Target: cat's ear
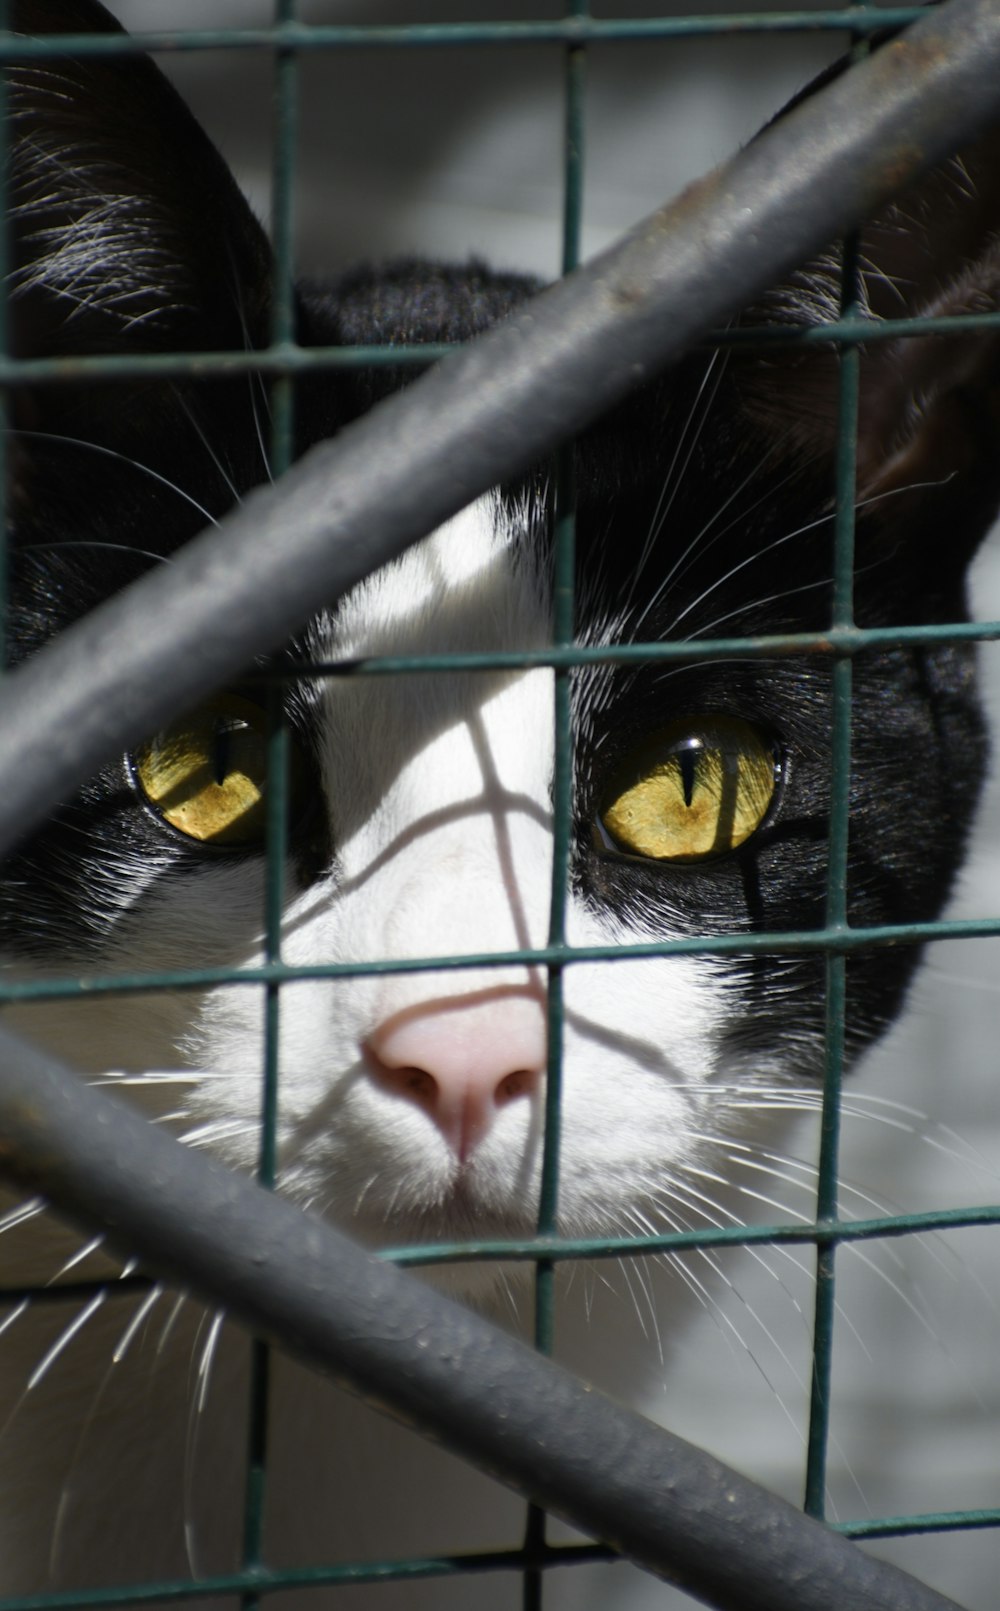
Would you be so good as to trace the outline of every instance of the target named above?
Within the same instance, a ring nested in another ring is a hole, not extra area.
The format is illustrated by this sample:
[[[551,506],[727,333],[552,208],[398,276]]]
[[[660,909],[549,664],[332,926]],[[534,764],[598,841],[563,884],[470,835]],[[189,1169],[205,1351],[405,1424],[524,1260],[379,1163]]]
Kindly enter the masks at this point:
[[[857,498],[868,532],[895,547],[902,536],[914,551],[925,541],[937,564],[964,565],[1000,507],[1000,331],[980,328],[969,333],[871,340],[862,350],[857,463]],[[929,172],[861,231],[858,274],[862,310],[874,320],[925,318],[1000,311],[1000,130]],[[831,475],[837,432],[838,359],[832,348],[809,347],[764,353],[732,367],[745,419],[763,430],[782,457]],[[747,310],[740,323],[816,325],[839,316],[841,265],[833,254],[815,261]]]
[[[271,263],[266,238],[220,156],[152,60],[133,53],[106,57],[58,57],[19,62],[9,70],[13,271],[9,280],[15,350],[34,355],[257,346],[267,338]],[[118,23],[94,0],[14,0],[14,30],[37,37],[58,33],[121,33]]]

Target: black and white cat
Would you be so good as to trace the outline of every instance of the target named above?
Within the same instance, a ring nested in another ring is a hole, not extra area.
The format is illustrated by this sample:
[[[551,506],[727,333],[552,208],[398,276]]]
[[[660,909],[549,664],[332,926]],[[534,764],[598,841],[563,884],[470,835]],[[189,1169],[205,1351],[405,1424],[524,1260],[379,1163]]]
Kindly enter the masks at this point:
[[[552,862],[553,675],[535,671],[291,680],[286,705],[295,748],[282,958],[291,965],[506,951],[547,941]],[[574,674],[574,817],[566,932],[571,945],[821,927],[826,899],[831,674],[822,656],[607,665]],[[693,356],[624,405],[577,444],[577,631],[583,645],[823,629],[830,617],[837,361],[819,348]],[[281,993],[278,1149],[280,1189],[374,1245],[532,1232],[537,1206],[547,1042],[543,971],[486,967],[289,984]],[[0,1588],[14,1592],[231,1569],[239,1559],[244,1460],[245,1343],[171,1294],[13,1307],[0,1327]],[[17,352],[34,355],[254,349],[268,344],[272,273],[265,238],[217,154],[149,60],[100,58],[19,64],[12,74],[13,322]],[[824,962],[812,955],[643,959],[567,968],[560,1227],[570,1235],[699,1226],[726,1214],[727,1156],[814,1102],[825,1031]],[[7,864],[0,917],[3,958],[17,978],[254,964],[263,955],[265,714],[249,674],[93,779]],[[183,543],[269,475],[266,387],[245,378],[25,388],[15,396],[10,502],[12,658],[18,659]],[[863,626],[962,620],[967,566],[1000,504],[992,336],[873,343],[864,363],[858,472],[857,618]],[[939,912],[960,861],[984,766],[984,735],[967,652],[954,646],[859,653],[855,665],[849,905],[853,924],[922,920]],[[276,1369],[265,1556],[278,1566],[516,1542],[518,1522],[498,1491],[280,1362]],[[547,646],[553,631],[546,467],[478,502],[317,619],[272,663]],[[257,1166],[264,1012],[259,990],[238,985],[7,1008],[10,1020],[236,1169]],[[861,285],[870,316],[979,310],[998,301],[996,152],[986,143],[931,176],[865,233]],[[501,317],[533,288],[518,277],[411,261],[298,288],[297,335],[303,346],[461,340]],[[51,1282],[100,1268],[98,1252],[12,1198],[1,1239],[5,1285]],[[398,372],[330,370],[296,384],[296,450],[328,436],[402,380]],[[849,965],[849,1050],[855,1057],[897,1014],[916,958],[907,947],[876,950]],[[838,267],[831,256],[747,310],[746,322],[815,323],[836,313]],[[601,1275],[576,1280],[566,1307],[599,1311],[580,1349],[615,1350],[628,1387],[631,1343]],[[19,0],[14,26],[30,34],[115,28],[96,0]],[[487,1265],[447,1278],[469,1300],[525,1315],[531,1295]],[[346,1591],[367,1606],[464,1604],[461,1584]],[[700,1278],[669,1268],[644,1274],[678,1307]],[[519,1604],[517,1582],[498,1577],[495,1605]]]

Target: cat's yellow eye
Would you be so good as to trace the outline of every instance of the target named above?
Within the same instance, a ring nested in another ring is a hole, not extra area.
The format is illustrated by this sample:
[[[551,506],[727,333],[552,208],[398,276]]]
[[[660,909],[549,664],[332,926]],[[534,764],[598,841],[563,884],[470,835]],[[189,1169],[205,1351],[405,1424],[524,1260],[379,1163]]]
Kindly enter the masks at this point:
[[[212,845],[237,846],[259,843],[264,837],[266,818],[265,796],[267,775],[267,715],[261,707],[239,696],[223,693],[161,731],[132,755],[133,774],[146,800],[163,820],[189,838]],[[301,781],[301,761],[293,749],[289,780],[293,795]]]
[[[693,862],[724,854],[743,844],[763,822],[774,795],[777,773],[774,745],[757,729],[742,719],[717,714],[677,721],[653,734],[634,751],[612,781],[599,812],[603,840],[620,852],[657,861]]]

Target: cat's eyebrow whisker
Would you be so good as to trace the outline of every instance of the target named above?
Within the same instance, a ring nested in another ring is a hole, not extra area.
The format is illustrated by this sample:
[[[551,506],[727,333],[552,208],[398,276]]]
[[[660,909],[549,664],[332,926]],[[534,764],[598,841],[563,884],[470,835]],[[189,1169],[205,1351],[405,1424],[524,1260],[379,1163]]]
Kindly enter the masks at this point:
[[[268,390],[263,378],[259,373],[251,370],[246,374],[250,397],[251,414],[259,452],[267,480],[273,484],[274,479],[260,413],[262,405],[269,425],[273,424]],[[242,291],[242,282],[234,264],[230,263],[233,279],[232,287],[235,305],[241,329],[245,352],[249,354],[254,350],[247,321]]]
[[[274,478],[261,417],[261,405],[266,415],[268,424],[272,423],[271,410],[266,388],[261,377],[251,374],[247,377],[250,388],[251,406],[253,421],[262,463],[268,482],[273,484]]]
[[[126,464],[162,485],[185,501],[202,516],[206,523],[216,527],[219,522],[209,511],[179,485],[142,462],[108,447],[90,441],[52,432],[18,429],[12,434],[23,437],[59,442],[88,450]]]
[[[159,565],[172,564],[171,556],[145,549],[138,545],[117,543],[106,540],[80,538],[66,541],[32,541],[24,543],[19,551],[23,554],[45,554],[67,552],[77,555],[94,551],[124,554],[131,558],[137,556]],[[91,444],[81,443],[87,447]]]
[[[681,621],[716,591],[729,583],[738,572],[762,559],[775,548],[829,522],[832,518],[832,512],[826,512],[813,521],[806,523],[750,554],[718,578],[680,613],[671,624],[667,636],[674,637]],[[948,476],[924,482],[914,482],[898,488],[892,488],[856,502],[854,511],[859,512],[885,499],[909,492],[933,488],[947,483],[953,476]],[[780,603],[793,596],[819,586],[828,586],[831,578],[823,578],[754,601],[754,608]],[[726,614],[717,618],[691,635],[693,639],[715,631],[729,619],[746,614],[747,607],[745,603]]]
[[[809,532],[828,524],[833,518],[832,512],[828,511],[774,539],[763,547],[754,551],[733,565],[727,572],[713,580],[712,584],[687,605],[673,620],[665,636],[674,637],[680,624],[690,613],[700,607],[715,592],[726,586],[740,572],[761,561],[769,554]],[[803,590],[802,587],[788,590],[788,596]],[[757,604],[773,602],[770,597]]]
[[[719,506],[695,536],[686,545],[645,605],[640,616],[630,624],[630,634],[638,639],[643,624],[670,588],[681,580],[696,558],[700,561],[708,551],[741,521],[745,521],[768,497],[772,497],[794,478],[795,472],[791,471],[773,487],[768,487],[750,504],[741,508],[727,524],[713,534],[709,542],[703,541],[714,523],[758,476],[770,459],[776,455],[786,438],[775,443],[727,498]]]
[[[719,666],[750,666],[759,665],[759,658],[750,655],[744,657],[722,658],[707,658],[698,662],[700,671]],[[656,670],[655,685],[658,689],[673,678],[685,675],[688,668],[682,665],[665,663]]]
[[[707,552],[741,521],[745,519],[766,500],[772,490],[777,491],[793,478],[791,474],[783,479],[775,489],[767,489],[748,506],[743,508],[706,543],[704,539],[714,522],[754,479],[775,450],[771,448],[759,467],[755,466],[741,484],[707,521],[695,538],[690,541],[644,607],[642,613],[630,628],[632,635],[638,639],[644,623],[671,586],[680,582],[696,560],[701,561]]]
[[[645,540],[636,565],[636,576],[641,575],[676,491],[677,479],[675,473],[678,462],[707,388],[717,367],[723,372],[720,363],[721,349],[715,349],[708,359],[699,385],[682,428],[678,433],[672,455],[660,479],[660,492],[650,520]],[[718,385],[717,377],[706,405],[696,426],[691,452],[696,445],[706,416],[714,400]]]
[[[682,484],[712,408],[729,359],[729,352],[717,348],[711,354],[684,424],[678,435],[672,457],[664,472],[660,495],[651,517],[648,531],[634,571],[632,591],[648,560],[657,539],[667,519],[678,490]],[[687,451],[682,464],[678,462],[686,447]],[[711,388],[706,399],[705,394],[711,382]],[[687,440],[690,433],[691,439],[689,446]]]
[[[830,578],[825,576],[767,596],[754,598],[754,608],[759,609],[784,602],[793,597],[819,589],[828,589]],[[704,637],[717,634],[721,626],[733,619],[746,619],[747,605],[740,605],[718,616],[689,634],[687,641],[694,642]],[[700,604],[714,592],[717,584],[713,584],[695,604]],[[681,614],[687,615],[697,605],[693,604]],[[673,636],[677,622],[671,626],[669,636]],[[743,561],[739,567],[752,561]]]
[[[949,484],[956,477],[957,471],[952,471],[939,477],[922,481],[914,481],[890,488],[856,501],[854,506],[855,512],[859,512],[886,500],[916,491],[936,489]]]
[[[764,466],[779,453],[792,434],[789,430],[775,443],[727,498],[718,506],[713,514],[701,529],[696,540],[702,543],[699,558],[713,544],[756,511],[769,497],[773,497],[794,480],[796,472],[792,470],[772,486],[766,487],[752,503],[742,506],[729,522],[712,536],[712,544],[704,545],[703,540],[714,524],[731,506],[735,500],[759,475]]]
[[[198,420],[194,411],[183,395],[176,383],[172,388],[173,394],[205,450],[231,495],[235,504],[239,505],[243,501],[239,491],[232,477],[225,467],[212,445],[207,434]]]

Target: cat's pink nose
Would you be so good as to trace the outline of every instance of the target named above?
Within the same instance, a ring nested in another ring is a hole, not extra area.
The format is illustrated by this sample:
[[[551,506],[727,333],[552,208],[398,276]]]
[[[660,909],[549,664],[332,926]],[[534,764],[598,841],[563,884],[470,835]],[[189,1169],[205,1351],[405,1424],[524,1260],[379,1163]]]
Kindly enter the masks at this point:
[[[516,1099],[529,1098],[540,1088],[547,1062],[546,1018],[541,997],[529,989],[499,989],[414,1005],[387,1018],[368,1038],[366,1049],[373,1076],[392,1092],[413,1102],[431,1117],[460,1161],[464,1163],[488,1132],[499,1110]]]

